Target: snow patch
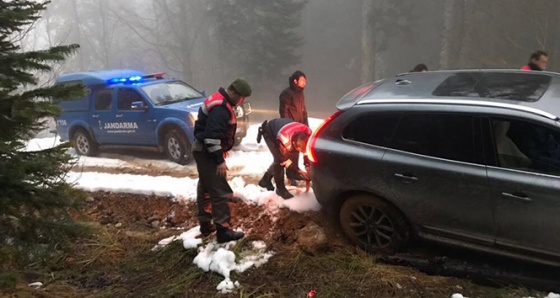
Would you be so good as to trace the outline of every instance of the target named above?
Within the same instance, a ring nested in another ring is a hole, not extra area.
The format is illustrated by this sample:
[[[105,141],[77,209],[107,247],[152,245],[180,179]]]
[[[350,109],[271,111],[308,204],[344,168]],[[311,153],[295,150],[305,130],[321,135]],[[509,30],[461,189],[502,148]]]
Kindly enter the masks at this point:
[[[34,288],[39,288],[43,286],[43,283],[41,282],[31,282],[33,283],[29,283],[28,286]]]
[[[198,226],[176,236],[170,237],[160,240],[156,246],[151,250],[160,250],[174,241],[182,241],[186,250],[198,248],[198,255],[193,259],[193,263],[205,272],[212,271],[224,276],[224,280],[215,288],[222,293],[228,293],[239,287],[239,282],[233,282],[230,277],[231,272],[234,271],[241,273],[252,267],[258,268],[267,262],[274,253],[270,251],[266,251],[267,247],[263,241],[251,241],[250,247],[239,252],[239,261],[236,262],[236,256],[232,249],[238,242],[234,241],[222,244],[218,244],[215,240],[206,244],[201,246],[202,242],[200,238],[200,227]]]

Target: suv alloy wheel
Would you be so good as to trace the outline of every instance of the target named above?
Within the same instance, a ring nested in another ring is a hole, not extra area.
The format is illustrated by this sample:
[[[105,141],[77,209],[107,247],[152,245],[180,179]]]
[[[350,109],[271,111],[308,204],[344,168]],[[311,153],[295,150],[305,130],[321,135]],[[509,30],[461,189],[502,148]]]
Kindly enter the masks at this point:
[[[408,225],[405,219],[395,208],[383,201],[371,195],[359,195],[347,199],[342,206],[339,215],[340,223],[344,232],[353,242],[369,252],[393,253],[404,246],[408,241],[410,237],[410,233]]]

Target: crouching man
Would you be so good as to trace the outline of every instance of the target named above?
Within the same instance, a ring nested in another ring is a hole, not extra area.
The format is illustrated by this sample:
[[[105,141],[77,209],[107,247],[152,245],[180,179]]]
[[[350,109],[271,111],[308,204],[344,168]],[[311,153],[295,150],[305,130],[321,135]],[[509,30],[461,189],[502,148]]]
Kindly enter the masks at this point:
[[[284,180],[285,170],[291,166],[294,161],[289,158],[295,154],[292,154],[298,151],[304,153],[312,130],[306,125],[287,118],[278,118],[267,121],[264,121],[259,129],[257,140],[260,143],[261,138],[263,137],[270,151],[273,156],[274,160],[259,182],[258,185],[271,191],[275,189],[271,181],[273,177],[276,185],[276,194],[285,199],[293,198],[293,195],[286,189]],[[310,181],[308,173],[299,169],[297,164],[294,166],[298,169],[298,173],[305,180]]]
[[[198,218],[200,225],[200,231],[203,236],[208,236],[217,229],[217,243],[223,243],[240,239],[244,237],[244,233],[233,231],[230,227],[230,219],[231,215],[229,203],[234,195],[227,181],[227,167],[223,156],[233,147],[235,134],[237,125],[235,112],[233,108],[242,104],[247,96],[251,96],[251,88],[246,80],[238,78],[227,89],[221,88],[204,101],[203,105],[199,110],[194,130],[195,140],[193,144],[193,155],[196,162],[199,178],[197,189],[197,198]]]

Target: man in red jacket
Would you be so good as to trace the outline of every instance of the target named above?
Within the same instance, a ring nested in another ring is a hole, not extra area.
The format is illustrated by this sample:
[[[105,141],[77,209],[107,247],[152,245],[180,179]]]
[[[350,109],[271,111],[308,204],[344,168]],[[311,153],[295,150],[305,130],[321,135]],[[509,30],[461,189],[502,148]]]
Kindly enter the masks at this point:
[[[307,110],[305,102],[304,90],[307,83],[306,75],[302,71],[296,70],[289,78],[289,87],[283,90],[279,97],[279,113],[281,118],[287,118],[303,124],[309,127]],[[298,174],[299,152],[295,151],[290,157],[293,162],[292,166],[286,170],[286,175],[292,185],[296,184],[296,180],[303,180],[302,176]],[[303,161],[306,163],[307,159]]]
[[[531,54],[530,60],[528,64],[522,67],[521,70],[525,70],[530,71],[530,70],[537,71],[542,71],[546,70],[548,62],[548,55],[547,53],[543,51],[537,50]]]
[[[264,137],[266,144],[274,158],[273,162],[262,178],[258,183],[258,185],[271,191],[275,189],[271,181],[273,177],[276,184],[276,194],[287,200],[294,196],[288,192],[285,186],[284,179],[284,169],[293,168],[294,162],[293,158],[294,152],[298,154],[305,151],[308,140],[311,134],[311,129],[306,125],[287,118],[278,118],[264,121],[259,129],[257,140],[260,144],[261,137]],[[308,173],[299,169],[298,165],[295,163],[295,171],[301,176],[303,180],[310,180]]]

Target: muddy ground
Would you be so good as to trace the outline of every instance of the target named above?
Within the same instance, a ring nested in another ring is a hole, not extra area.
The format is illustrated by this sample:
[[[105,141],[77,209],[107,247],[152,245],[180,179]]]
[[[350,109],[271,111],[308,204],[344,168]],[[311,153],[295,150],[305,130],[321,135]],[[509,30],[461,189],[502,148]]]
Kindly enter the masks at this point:
[[[84,217],[80,219],[94,229],[93,235],[75,244],[74,249],[56,262],[42,267],[31,267],[26,272],[25,283],[40,280],[46,285],[39,289],[32,289],[23,282],[15,293],[3,293],[5,297],[306,297],[311,290],[317,291],[315,297],[448,297],[457,292],[469,297],[544,297],[547,293],[525,288],[522,284],[495,280],[493,284],[482,285],[469,274],[458,277],[446,277],[445,267],[456,262],[463,264],[474,264],[487,271],[492,267],[486,263],[477,263],[477,255],[452,256],[442,263],[441,255],[445,250],[414,244],[409,255],[417,258],[434,259],[436,250],[439,271],[419,270],[410,264],[386,265],[379,256],[368,255],[348,244],[336,226],[320,212],[295,213],[281,208],[275,215],[262,206],[249,205],[237,199],[232,205],[233,225],[244,229],[249,240],[263,240],[275,254],[266,265],[234,275],[234,279],[240,281],[243,286],[237,292],[225,295],[216,293],[216,286],[223,278],[215,273],[204,273],[191,263],[196,253],[184,250],[180,244],[158,254],[151,250],[158,241],[197,225],[194,204],[176,202],[170,197],[102,192],[90,193],[83,208]],[[297,242],[297,232],[312,222],[324,229],[328,239],[328,244],[316,250],[304,250]]]

